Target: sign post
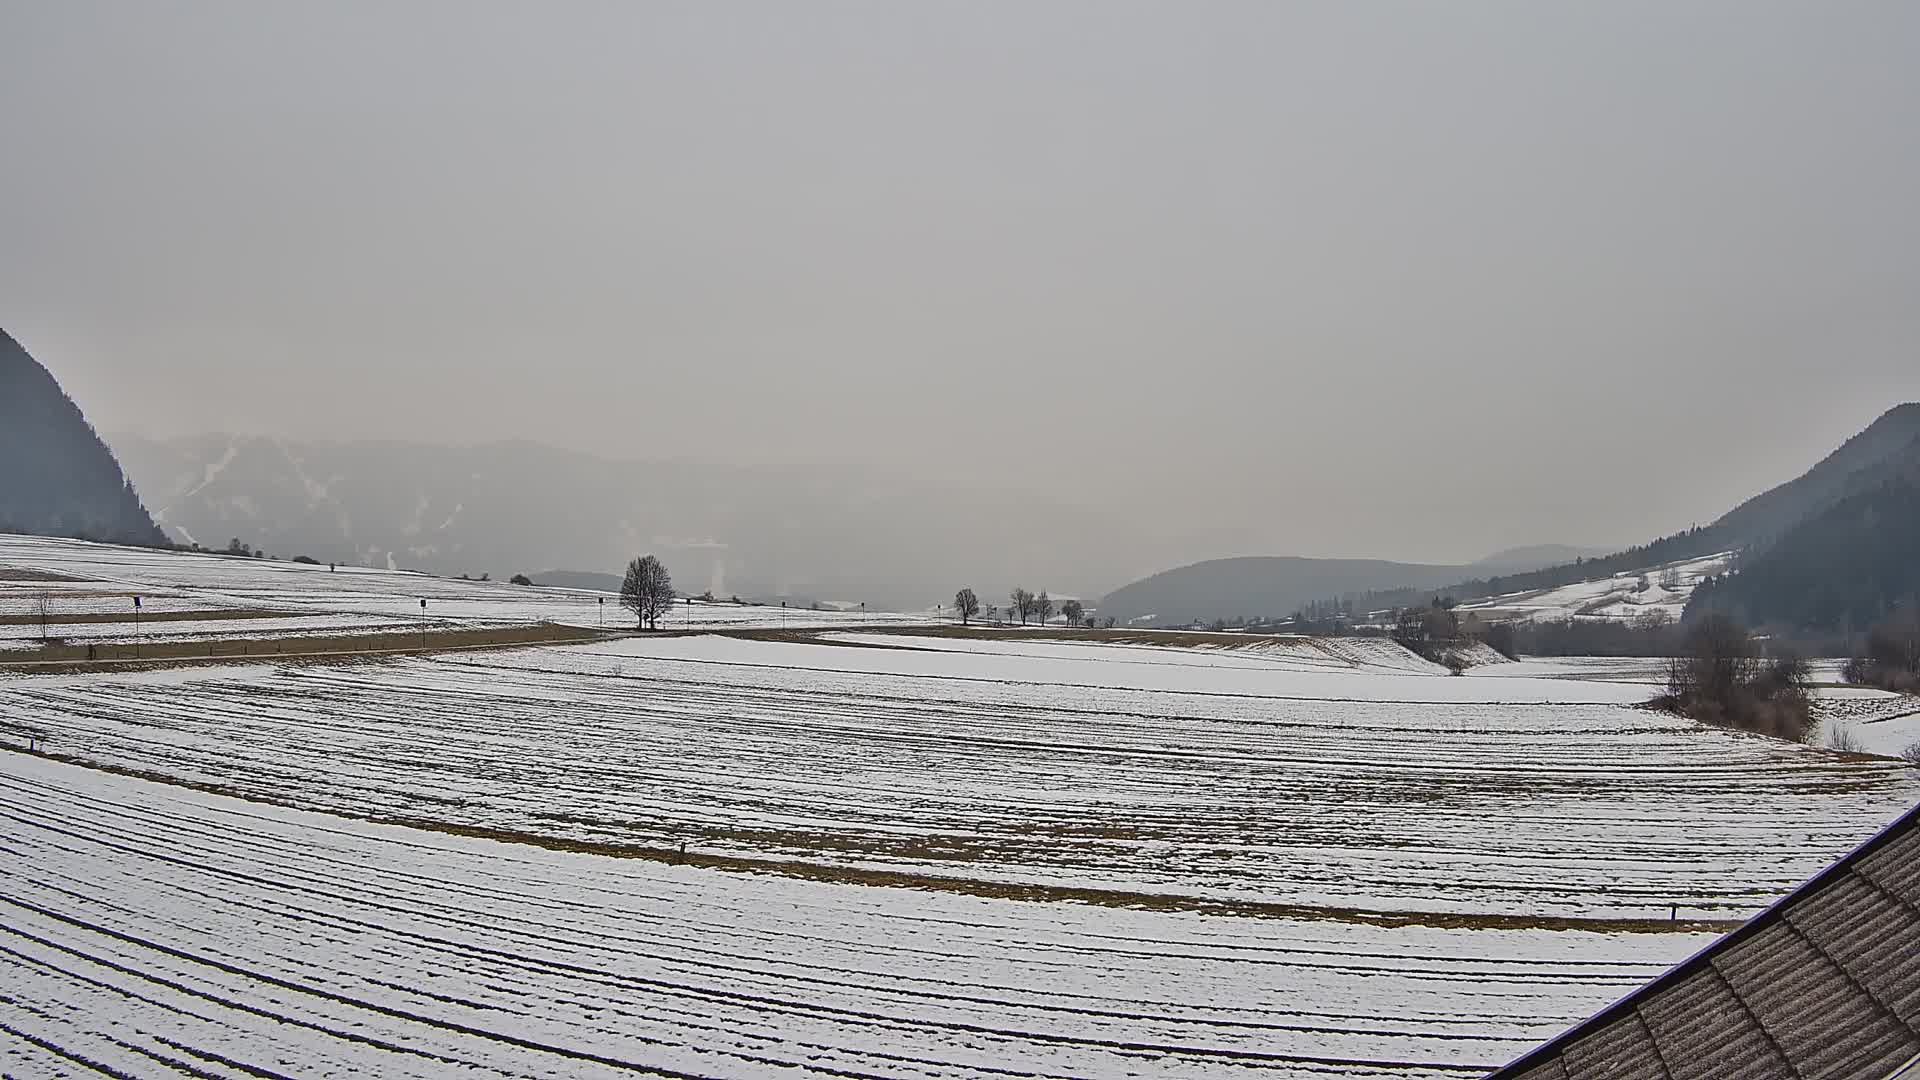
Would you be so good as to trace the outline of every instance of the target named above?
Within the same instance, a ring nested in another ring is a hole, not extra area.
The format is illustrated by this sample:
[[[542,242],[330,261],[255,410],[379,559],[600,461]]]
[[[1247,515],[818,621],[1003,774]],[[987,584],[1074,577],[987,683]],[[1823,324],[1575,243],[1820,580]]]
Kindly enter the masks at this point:
[[[143,633],[140,622],[140,615],[142,607],[142,598],[136,593],[132,598],[134,609],[134,619],[136,627],[136,636],[135,655],[136,659],[140,658],[143,641]]]
[[[421,632],[422,648],[423,652],[427,649],[427,601],[424,597],[418,601],[422,612],[422,627]]]

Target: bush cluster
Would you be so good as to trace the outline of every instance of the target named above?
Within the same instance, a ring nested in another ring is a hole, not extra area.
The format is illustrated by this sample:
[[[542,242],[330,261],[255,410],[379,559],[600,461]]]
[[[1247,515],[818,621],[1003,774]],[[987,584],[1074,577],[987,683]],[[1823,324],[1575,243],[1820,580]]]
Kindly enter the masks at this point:
[[[1655,707],[1707,723],[1736,728],[1798,742],[1807,741],[1817,726],[1811,718],[1808,664],[1795,655],[1761,659],[1757,643],[1742,625],[1728,616],[1715,614],[1699,618],[1685,629],[1680,654],[1670,661],[1667,692],[1652,702]]]

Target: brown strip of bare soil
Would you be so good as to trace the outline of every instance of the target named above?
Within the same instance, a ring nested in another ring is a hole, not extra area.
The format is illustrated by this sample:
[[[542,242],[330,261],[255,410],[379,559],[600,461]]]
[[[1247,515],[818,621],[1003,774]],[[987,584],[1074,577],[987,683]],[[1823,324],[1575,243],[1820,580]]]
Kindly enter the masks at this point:
[[[386,631],[355,635],[297,636],[243,640],[223,639],[100,644],[62,644],[19,653],[20,659],[0,659],[0,671],[47,673],[78,673],[101,670],[126,670],[214,663],[271,662],[285,660],[348,661],[370,657],[545,644],[590,643],[618,635],[553,624],[538,624],[527,626],[416,631]]]
[[[1182,647],[1245,648],[1260,646],[1317,650],[1314,640],[1309,636],[1214,632],[1029,626],[957,625],[854,625],[786,630],[730,630],[730,636],[751,637],[842,645],[847,642],[819,642],[817,636],[823,633],[856,633],[986,640],[1031,640]]]
[[[0,582],[23,582],[45,581],[78,582],[86,579],[51,571],[28,568],[0,566]]]

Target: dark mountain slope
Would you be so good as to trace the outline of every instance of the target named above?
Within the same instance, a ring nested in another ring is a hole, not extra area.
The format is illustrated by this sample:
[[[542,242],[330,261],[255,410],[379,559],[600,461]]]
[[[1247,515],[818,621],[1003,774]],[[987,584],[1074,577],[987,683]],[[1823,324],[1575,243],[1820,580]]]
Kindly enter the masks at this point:
[[[1793,631],[1847,635],[1867,629],[1898,604],[1913,604],[1920,595],[1920,466],[1919,462],[1894,471],[1876,465],[1860,471],[1879,477],[1873,486],[1847,494],[1831,505],[1786,530],[1775,542],[1742,561],[1739,572],[1697,587],[1688,606],[1688,617],[1704,611],[1725,611],[1751,624]]]
[[[0,532],[63,536],[151,546],[166,544],[166,539],[146,512],[113,456],[51,374],[6,332],[0,330]]]
[[[1765,541],[1814,516],[1852,492],[1880,483],[1885,471],[1920,461],[1920,403],[1906,403],[1889,410],[1803,475],[1744,502],[1714,523],[1718,530],[1741,545]],[[1883,470],[1862,477],[1862,470]]]

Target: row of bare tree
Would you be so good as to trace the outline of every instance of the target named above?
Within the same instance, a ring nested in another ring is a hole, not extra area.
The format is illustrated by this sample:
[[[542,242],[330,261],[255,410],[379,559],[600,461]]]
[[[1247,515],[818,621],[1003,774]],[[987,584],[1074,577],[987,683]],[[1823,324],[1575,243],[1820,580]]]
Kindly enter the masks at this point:
[[[1045,590],[1036,595],[1021,587],[1016,587],[1011,591],[1006,612],[1008,618],[1017,618],[1023,627],[1031,619],[1044,625],[1056,611],[1055,603]],[[974,590],[968,586],[956,592],[954,604],[964,626],[973,618],[982,614],[983,608]],[[1092,625],[1092,621],[1078,599],[1068,599],[1056,609],[1073,626]],[[987,618],[996,620],[999,616],[999,608],[988,604],[984,610]]]

